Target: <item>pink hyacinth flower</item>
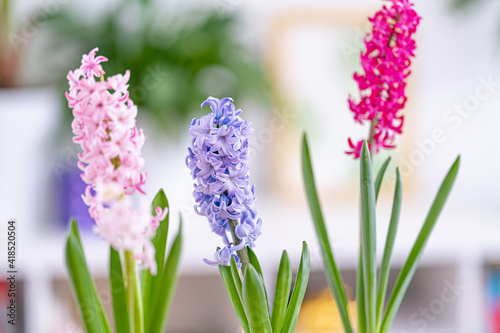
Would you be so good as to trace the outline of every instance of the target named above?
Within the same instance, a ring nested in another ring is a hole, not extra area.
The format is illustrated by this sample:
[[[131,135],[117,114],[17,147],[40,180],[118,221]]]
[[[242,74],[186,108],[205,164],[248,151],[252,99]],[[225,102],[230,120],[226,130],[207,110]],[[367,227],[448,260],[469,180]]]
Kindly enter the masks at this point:
[[[155,216],[151,215],[148,208],[134,209],[130,197],[136,191],[145,194],[142,188],[147,179],[147,175],[141,171],[144,165],[144,160],[141,156],[141,150],[145,139],[142,129],[138,130],[135,125],[137,113],[137,108],[129,97],[128,86],[130,72],[109,77],[104,81],[104,72],[101,63],[109,60],[102,56],[96,56],[98,49],[94,48],[88,55],[83,55],[80,68],[68,73],[69,90],[66,94],[69,106],[72,110],[74,118],[72,125],[74,136],[73,141],[81,146],[83,152],[78,154],[79,160],[78,166],[83,172],[81,176],[88,186],[82,199],[89,206],[89,214],[96,222],[94,230],[117,250],[129,250],[136,251],[136,259],[141,261],[143,267],[148,267],[153,274],[157,271],[154,256],[155,250],[151,240],[161,220],[165,218],[167,211],[158,209]]]
[[[369,140],[370,151],[378,152],[382,148],[394,148],[397,134],[401,134],[404,121],[403,109],[407,99],[405,94],[406,80],[411,72],[409,68],[416,46],[413,36],[421,19],[413,9],[413,4],[408,0],[390,0],[391,7],[385,6],[368,20],[374,25],[372,31],[368,33],[364,40],[366,48],[361,54],[361,64],[365,74],[354,73],[354,79],[358,84],[360,92],[360,99],[357,103],[350,97],[348,101],[350,109],[353,113],[356,122],[363,124],[367,121],[372,122]],[[354,143],[351,138],[348,139],[349,149],[346,153],[351,154],[357,159],[360,155],[362,140]]]

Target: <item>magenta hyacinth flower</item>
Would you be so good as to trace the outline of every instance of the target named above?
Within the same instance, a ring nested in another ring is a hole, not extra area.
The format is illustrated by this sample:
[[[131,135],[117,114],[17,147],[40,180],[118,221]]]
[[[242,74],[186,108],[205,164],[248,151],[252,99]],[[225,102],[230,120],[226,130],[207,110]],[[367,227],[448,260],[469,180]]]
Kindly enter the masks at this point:
[[[253,247],[257,238],[261,233],[261,218],[257,219],[254,207],[255,201],[255,189],[249,180],[250,170],[248,164],[250,160],[249,140],[253,132],[251,125],[240,117],[241,109],[235,110],[232,98],[219,99],[210,97],[201,104],[202,109],[205,105],[210,106],[212,112],[198,120],[192,119],[189,131],[192,137],[192,141],[188,151],[186,163],[195,182],[193,195],[195,200],[195,211],[200,215],[207,217],[212,231],[222,237],[225,246],[214,254],[214,260],[204,260],[208,265],[229,265],[232,255],[239,265],[240,259],[236,252],[247,246]],[[239,220],[234,231],[237,239],[232,240],[238,244],[232,244],[231,239],[230,220]]]
[[[364,40],[366,48],[361,54],[361,64],[365,74],[354,73],[354,78],[360,88],[360,99],[357,103],[349,96],[349,106],[354,115],[354,119],[361,124],[369,120],[372,124],[370,134],[368,139],[370,151],[379,152],[380,148],[394,148],[396,135],[401,134],[405,116],[401,112],[405,105],[407,98],[405,94],[406,78],[412,73],[409,69],[416,45],[413,36],[421,19],[413,9],[413,4],[408,0],[390,0],[390,7],[385,6],[369,20],[373,25],[372,32],[368,33]],[[347,152],[356,158],[360,156],[362,140],[355,143],[349,137],[348,141],[350,148]]]
[[[156,216],[151,215],[147,206],[139,210],[133,208],[130,196],[136,192],[145,194],[142,188],[148,176],[140,170],[144,167],[144,160],[141,156],[141,151],[145,138],[142,129],[138,130],[136,125],[137,108],[129,97],[128,88],[129,71],[104,79],[104,72],[101,63],[108,60],[102,56],[96,56],[97,47],[87,55],[83,55],[80,68],[68,73],[69,90],[66,94],[69,106],[72,110],[74,118],[72,126],[74,136],[73,141],[81,146],[83,152],[78,154],[79,160],[78,166],[83,172],[81,177],[88,186],[82,199],[89,207],[89,213],[96,223],[94,230],[105,239],[117,250],[136,250],[136,259],[142,262],[144,267],[148,267],[153,275],[157,269],[154,257],[155,250],[151,240],[160,221],[164,219],[167,212],[157,208]]]

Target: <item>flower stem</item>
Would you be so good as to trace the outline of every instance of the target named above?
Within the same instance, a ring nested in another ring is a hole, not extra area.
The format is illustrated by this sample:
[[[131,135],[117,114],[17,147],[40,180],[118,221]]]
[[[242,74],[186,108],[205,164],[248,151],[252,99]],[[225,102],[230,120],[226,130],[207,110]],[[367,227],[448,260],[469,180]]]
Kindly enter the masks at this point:
[[[248,265],[249,261],[248,252],[246,246],[242,249],[237,251],[237,253],[240,259],[242,266],[240,271],[245,272],[246,266]],[[240,224],[239,223],[238,220],[235,220],[229,219],[229,224],[233,240],[235,244],[235,245],[239,245],[241,241],[236,235],[235,231],[236,225]]]
[[[375,116],[374,118],[371,122],[370,131],[368,137],[367,142],[369,149],[370,156],[373,163],[373,155],[374,141],[374,137],[377,124],[377,119]]]
[[[142,298],[136,268],[136,264],[133,251],[128,250],[124,252],[125,257],[126,275],[127,287],[126,285],[127,293],[127,300],[128,304],[130,325],[133,329],[132,333],[144,333],[143,311],[142,302]]]
[[[374,137],[377,124],[377,115],[376,113],[371,123],[369,135],[367,141],[368,146],[369,144],[369,151],[372,163],[373,163],[373,151]],[[388,48],[391,47],[391,43],[396,31],[396,24],[399,22],[400,16],[399,12],[396,16],[395,21],[388,39],[387,46]],[[385,51],[382,57],[385,58],[386,56]],[[381,78],[380,73],[378,76]]]

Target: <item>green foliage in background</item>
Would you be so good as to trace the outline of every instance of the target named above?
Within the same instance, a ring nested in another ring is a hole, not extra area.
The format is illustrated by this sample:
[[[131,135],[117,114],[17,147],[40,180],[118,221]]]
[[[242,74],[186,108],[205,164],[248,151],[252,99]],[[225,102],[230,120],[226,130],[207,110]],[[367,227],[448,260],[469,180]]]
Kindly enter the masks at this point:
[[[87,52],[95,47],[99,47],[99,53],[104,55],[110,60],[106,65],[107,75],[112,75],[122,72],[124,68],[131,70],[130,87],[131,98],[140,108],[140,115],[147,111],[161,132],[174,132],[180,120],[184,122],[195,116],[200,107],[197,101],[204,100],[207,95],[216,95],[230,96],[239,101],[244,97],[265,104],[269,99],[267,82],[257,56],[248,51],[237,39],[235,32],[239,24],[231,12],[223,16],[213,7],[199,9],[181,10],[177,13],[164,13],[155,5],[143,0],[128,0],[123,2],[90,20],[83,18],[81,14],[69,6],[65,7],[51,15],[45,27],[49,40],[45,45],[45,54],[53,54],[53,50],[58,50],[57,70],[47,69],[47,78],[55,77],[64,78],[67,71],[73,67],[75,57]],[[63,79],[60,83],[67,90],[67,82]],[[72,117],[68,111],[66,126]]]
[[[449,4],[451,8],[454,12],[469,15],[475,11],[473,10],[479,8],[482,6],[486,6],[490,4],[488,11],[496,10],[492,4],[496,3],[497,0],[451,0]],[[495,42],[498,43],[500,42],[500,13],[497,9],[496,18],[496,23],[495,21],[496,29]],[[463,19],[461,21],[461,25],[467,25],[467,21]]]
[[[451,4],[454,9],[464,9],[468,7],[469,5],[484,2],[481,0],[452,0]]]

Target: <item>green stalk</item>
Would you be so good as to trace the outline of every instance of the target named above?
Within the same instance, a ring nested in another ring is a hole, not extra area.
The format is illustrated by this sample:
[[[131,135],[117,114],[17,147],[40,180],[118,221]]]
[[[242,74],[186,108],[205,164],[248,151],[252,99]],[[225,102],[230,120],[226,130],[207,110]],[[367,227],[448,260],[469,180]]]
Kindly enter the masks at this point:
[[[124,252],[125,260],[126,271],[127,291],[127,298],[129,313],[130,325],[133,329],[133,333],[144,333],[144,325],[141,290],[139,284],[138,276],[136,269],[136,264],[133,251],[128,250]]]
[[[356,295],[358,324],[357,331],[359,333],[367,333],[366,324],[367,326],[366,311],[364,286],[363,273],[363,267],[362,250],[360,245],[358,262],[358,266],[356,284]]]
[[[375,131],[377,123],[377,119],[375,117],[371,122],[370,129],[368,137],[367,142],[369,145],[369,147],[373,146],[374,140]],[[373,152],[371,148],[369,151],[371,159],[373,159]]]
[[[244,274],[246,268],[250,261],[249,259],[248,252],[246,246],[242,249],[237,251],[237,253],[240,259],[242,265],[241,270]],[[229,224],[233,240],[235,244],[235,245],[239,245],[241,241],[240,240],[236,235],[235,231],[236,225],[240,224],[239,223],[238,220],[235,220],[229,219]]]
[[[361,215],[361,247],[364,288],[367,325],[366,326],[367,332],[376,333],[376,290],[377,286],[376,279],[377,270],[376,257],[376,232],[375,189],[368,146],[364,140],[360,158],[361,165],[360,170]]]

